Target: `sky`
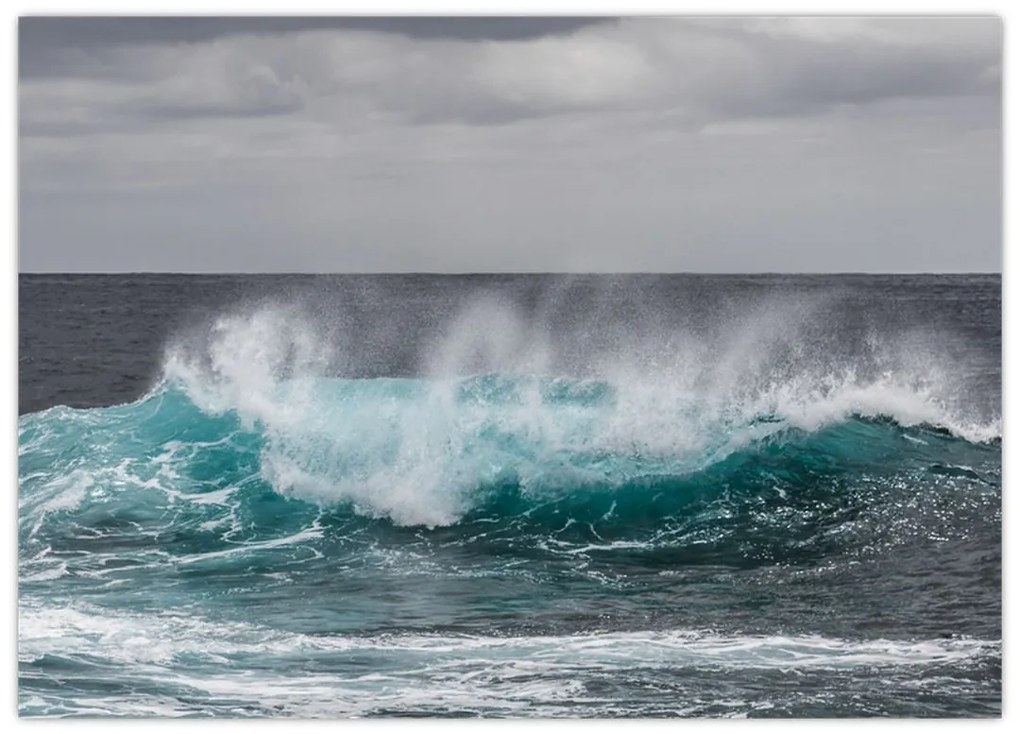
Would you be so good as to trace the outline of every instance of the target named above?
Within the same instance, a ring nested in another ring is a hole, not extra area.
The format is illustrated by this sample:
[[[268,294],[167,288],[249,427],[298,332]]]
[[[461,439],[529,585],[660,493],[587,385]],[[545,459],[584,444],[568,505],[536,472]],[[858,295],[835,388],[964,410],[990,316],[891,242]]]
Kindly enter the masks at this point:
[[[21,272],[969,272],[1002,270],[1001,20],[989,17],[312,18],[92,18],[22,17],[19,22],[19,264]]]

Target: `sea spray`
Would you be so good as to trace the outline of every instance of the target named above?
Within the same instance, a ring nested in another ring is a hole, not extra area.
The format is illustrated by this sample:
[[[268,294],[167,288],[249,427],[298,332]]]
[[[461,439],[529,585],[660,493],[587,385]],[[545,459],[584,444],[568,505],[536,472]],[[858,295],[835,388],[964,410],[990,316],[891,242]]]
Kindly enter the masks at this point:
[[[592,289],[592,279],[502,279],[483,285],[423,277],[372,281],[372,288],[294,290],[231,302],[176,331],[167,343],[158,381],[136,400],[93,408],[53,407],[19,417],[19,709],[26,714],[390,715],[412,713],[492,715],[724,715],[996,712],[1000,698],[1001,441],[993,347],[954,325],[960,296],[931,317],[932,285],[905,290],[916,307],[888,309],[854,284],[820,290],[799,282],[763,293],[757,281],[611,279]]]
[[[559,487],[625,485],[635,477],[675,477],[699,471],[731,454],[791,430],[810,432],[854,418],[891,418],[902,425],[941,428],[973,442],[997,438],[997,421],[982,422],[952,409],[942,370],[933,355],[918,359],[918,343],[898,334],[895,340],[878,341],[872,331],[852,357],[838,359],[821,334],[806,338],[816,306],[769,304],[714,341],[682,333],[669,335],[670,344],[683,343],[696,358],[637,365],[622,358],[601,377],[577,378],[528,372],[557,362],[549,337],[540,327],[530,335],[525,318],[499,299],[480,296],[443,328],[424,357],[431,378],[352,380],[330,375],[330,366],[340,361],[332,352],[357,345],[324,343],[319,326],[305,310],[273,303],[215,319],[204,338],[168,347],[164,389],[181,389],[202,411],[237,415],[245,429],[257,426],[263,438],[262,475],[279,493],[308,499],[342,501],[402,524],[449,525],[473,505],[481,488],[512,483],[529,492]],[[469,369],[488,370],[502,366],[506,371],[463,376]]]

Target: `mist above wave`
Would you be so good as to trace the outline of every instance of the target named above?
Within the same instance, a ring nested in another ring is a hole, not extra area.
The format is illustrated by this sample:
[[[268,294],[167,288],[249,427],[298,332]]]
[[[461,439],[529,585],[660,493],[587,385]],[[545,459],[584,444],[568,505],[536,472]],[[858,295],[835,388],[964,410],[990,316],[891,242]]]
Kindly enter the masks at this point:
[[[344,334],[342,314],[314,309],[300,302],[266,302],[224,313],[168,345],[163,376],[209,414],[237,414],[243,425],[265,433],[261,471],[277,491],[317,501],[346,501],[401,524],[449,525],[478,501],[472,493],[480,485],[514,482],[526,491],[548,491],[550,486],[612,485],[642,475],[676,475],[699,470],[756,441],[785,430],[815,431],[851,417],[889,417],[904,426],[930,425],[972,441],[987,441],[999,436],[998,418],[979,415],[968,400],[969,384],[951,358],[952,335],[857,322],[830,297],[764,298],[720,320],[707,312],[703,321],[684,317],[671,321],[655,311],[638,311],[626,318],[573,318],[565,330],[553,314],[563,307],[563,294],[554,294],[542,308],[526,309],[499,294],[482,293],[432,326],[431,334],[401,334],[400,325],[385,321],[369,333]],[[405,340],[416,344],[415,379],[330,380],[354,371],[360,351],[406,350]]]

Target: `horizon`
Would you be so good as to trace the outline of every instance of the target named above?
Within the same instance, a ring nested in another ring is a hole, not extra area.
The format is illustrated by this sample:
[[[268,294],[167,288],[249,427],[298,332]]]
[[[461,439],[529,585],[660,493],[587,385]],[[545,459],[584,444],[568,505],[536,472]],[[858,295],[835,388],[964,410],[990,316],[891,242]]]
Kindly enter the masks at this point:
[[[1003,275],[1002,270],[994,271],[744,271],[531,271],[466,271],[460,272],[440,271],[216,271],[19,271],[17,275],[70,275],[93,276],[148,275],[204,276],[265,276],[288,275],[315,276],[420,276],[458,277],[465,276],[563,276],[572,277],[595,276],[865,276],[872,277],[876,276],[935,275]]]

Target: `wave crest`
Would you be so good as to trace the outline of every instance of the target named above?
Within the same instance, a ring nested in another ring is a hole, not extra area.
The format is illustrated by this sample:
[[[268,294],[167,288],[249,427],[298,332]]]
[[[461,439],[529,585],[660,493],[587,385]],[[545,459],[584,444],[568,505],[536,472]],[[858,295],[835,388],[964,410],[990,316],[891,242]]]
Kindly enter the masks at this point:
[[[672,359],[603,361],[594,374],[561,373],[557,376],[514,372],[520,367],[556,368],[554,341],[530,336],[524,320],[490,300],[473,316],[455,318],[443,341],[423,357],[435,373],[424,377],[349,379],[336,375],[341,346],[321,321],[298,306],[274,304],[220,316],[207,327],[168,346],[162,384],[137,404],[106,410],[111,430],[152,442],[154,457],[184,455],[171,448],[207,441],[233,441],[235,451],[224,467],[252,467],[278,494],[324,505],[349,505],[364,515],[389,519],[399,525],[449,526],[482,505],[492,492],[509,492],[530,502],[558,501],[568,495],[690,484],[685,477],[726,486],[729,473],[768,454],[773,472],[777,450],[789,473],[821,467],[885,473],[945,462],[939,438],[924,435],[933,428],[972,443],[997,441],[1000,421],[967,413],[947,372],[905,340],[898,345],[872,337],[857,342],[849,356],[826,343],[797,341],[810,314],[765,308],[766,319],[747,320],[725,341],[671,334]],[[67,426],[36,427],[21,436],[23,453],[48,437],[70,440]],[[485,367],[492,361],[508,363],[509,369],[463,376],[461,367]],[[499,331],[484,331],[483,324],[503,325],[510,341],[502,344]],[[649,355],[648,349],[634,346],[628,356]],[[875,427],[882,420],[892,420],[898,429]]]

